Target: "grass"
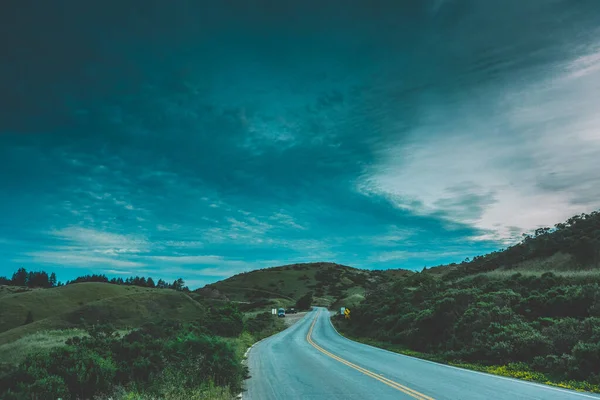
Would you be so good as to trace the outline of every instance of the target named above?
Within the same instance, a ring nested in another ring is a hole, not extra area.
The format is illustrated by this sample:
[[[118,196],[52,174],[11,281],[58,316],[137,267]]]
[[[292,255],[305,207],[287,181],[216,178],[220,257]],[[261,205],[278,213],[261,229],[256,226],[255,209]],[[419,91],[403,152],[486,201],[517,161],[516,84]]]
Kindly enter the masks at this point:
[[[113,400],[232,400],[235,396],[228,387],[215,386],[211,381],[205,384],[200,387],[191,389],[184,388],[181,382],[184,380],[176,374],[170,374],[161,382],[160,393],[159,397],[139,392],[135,390],[126,390],[122,388],[116,390],[109,398]]]
[[[0,285],[0,298],[1,298],[8,295],[25,292],[27,291],[38,290],[40,289],[31,289],[27,287],[21,286],[16,286]]]
[[[103,283],[82,283],[47,289],[31,290],[19,293],[13,293],[0,298],[0,333],[16,328],[25,322],[28,312],[32,312],[33,322],[53,316],[59,313],[63,313],[75,310],[88,303],[108,298],[136,293],[151,291],[150,289],[128,286],[122,286]]]
[[[0,318],[2,329],[0,336],[0,346],[40,331],[77,328],[98,321],[109,322],[118,328],[135,328],[147,322],[163,320],[193,321],[205,312],[204,307],[184,293],[165,289],[152,289],[113,285],[105,283],[81,283],[58,288],[16,294],[0,299]],[[35,310],[33,323],[22,325],[29,310]]]
[[[64,346],[67,339],[77,336],[87,336],[86,332],[80,329],[68,329],[64,330],[42,331],[28,335],[17,340],[0,346],[0,363],[19,363],[27,356],[34,353],[47,352],[52,349],[57,347]]]
[[[505,365],[499,365],[487,366],[478,364],[466,363],[459,361],[449,361],[438,355],[413,351],[402,346],[384,342],[368,338],[356,337],[343,332],[340,325],[334,319],[333,322],[340,334],[345,337],[354,341],[380,348],[404,355],[471,370],[507,377],[540,383],[548,385],[582,392],[584,391],[596,393],[600,393],[600,385],[591,384],[584,381],[566,381],[556,380],[545,374],[531,370],[525,365],[520,363],[516,363]]]
[[[0,364],[18,364],[30,354],[44,353],[58,347],[65,346],[65,341],[70,338],[80,336],[88,336],[87,331],[77,328],[72,329],[54,330],[41,331],[33,333],[11,342],[0,345]],[[123,336],[131,330],[121,330],[117,332]]]
[[[545,273],[552,273],[560,278],[565,278],[580,283],[591,283],[600,282],[600,270],[592,270],[588,269],[580,270],[554,270],[550,269],[546,270],[539,270],[535,269],[531,270],[521,269],[498,269],[492,271],[470,275],[462,278],[458,281],[467,281],[479,277],[486,277],[492,279],[504,280],[509,278],[515,274],[519,273],[524,276],[533,276],[538,277]]]

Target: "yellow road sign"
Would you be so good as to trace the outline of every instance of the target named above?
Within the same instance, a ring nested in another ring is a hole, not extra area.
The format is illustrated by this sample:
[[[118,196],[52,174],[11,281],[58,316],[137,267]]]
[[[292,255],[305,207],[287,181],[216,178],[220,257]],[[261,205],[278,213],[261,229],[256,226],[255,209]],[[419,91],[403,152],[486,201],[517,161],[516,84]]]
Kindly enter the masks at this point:
[[[350,319],[350,309],[348,308],[347,307],[344,311],[345,317],[346,319]]]

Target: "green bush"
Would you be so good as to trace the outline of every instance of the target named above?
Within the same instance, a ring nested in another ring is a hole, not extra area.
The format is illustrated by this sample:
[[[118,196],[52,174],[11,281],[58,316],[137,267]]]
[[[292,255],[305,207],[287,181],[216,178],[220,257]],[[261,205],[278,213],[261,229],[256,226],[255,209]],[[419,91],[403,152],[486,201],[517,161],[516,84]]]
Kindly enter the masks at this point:
[[[341,322],[350,335],[370,338],[443,358],[449,361],[475,363],[488,366],[520,363],[532,369],[531,374],[543,373],[559,381],[579,380],[597,385],[600,374],[600,318],[594,315],[600,301],[600,286],[596,283],[582,283],[575,278],[563,277],[559,279],[551,272],[538,276],[515,274],[506,278],[480,277],[455,281],[441,281],[427,273],[416,273],[386,290],[375,292],[353,310],[352,320]]]
[[[297,300],[296,305],[296,309],[301,310],[306,310],[310,309],[311,306],[313,301],[313,292],[309,292]]]
[[[232,337],[240,335],[244,328],[243,319],[243,315],[235,304],[229,303],[221,308],[212,308],[206,318],[205,325],[209,328],[210,332],[216,335],[228,337]]]
[[[0,377],[0,398],[33,399],[60,398],[66,399],[87,398],[112,393],[117,386],[133,388],[158,395],[166,377],[179,376],[178,385],[187,388],[195,388],[212,383],[235,390],[239,389],[245,373],[240,357],[227,340],[209,334],[206,326],[199,323],[185,324],[167,322],[147,325],[120,338],[109,325],[93,326],[88,329],[89,336],[69,339],[66,346],[46,354],[33,354],[17,367]],[[226,322],[217,328],[231,334],[236,331],[241,331],[236,324],[237,315],[233,308],[224,314]]]

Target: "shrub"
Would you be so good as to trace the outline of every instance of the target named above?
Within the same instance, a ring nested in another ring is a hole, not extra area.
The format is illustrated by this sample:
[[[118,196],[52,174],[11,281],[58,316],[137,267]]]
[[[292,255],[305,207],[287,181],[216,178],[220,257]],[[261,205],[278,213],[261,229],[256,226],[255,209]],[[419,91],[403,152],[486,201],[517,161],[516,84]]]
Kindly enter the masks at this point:
[[[23,398],[42,399],[59,397],[64,399],[89,398],[110,393],[118,386],[159,394],[161,385],[167,377],[178,376],[181,387],[195,388],[212,383],[238,390],[245,374],[240,358],[230,343],[224,339],[209,335],[207,328],[199,324],[186,324],[167,322],[147,325],[120,338],[109,325],[88,327],[89,336],[69,339],[66,347],[54,350],[47,354],[33,354],[17,367],[0,377],[0,397],[19,399]],[[230,309],[225,314],[230,321],[237,321],[236,309]],[[231,333],[231,324],[224,330]]]
[[[309,292],[297,300],[296,305],[295,305],[298,310],[306,310],[310,308],[312,304],[313,300],[313,292]]]

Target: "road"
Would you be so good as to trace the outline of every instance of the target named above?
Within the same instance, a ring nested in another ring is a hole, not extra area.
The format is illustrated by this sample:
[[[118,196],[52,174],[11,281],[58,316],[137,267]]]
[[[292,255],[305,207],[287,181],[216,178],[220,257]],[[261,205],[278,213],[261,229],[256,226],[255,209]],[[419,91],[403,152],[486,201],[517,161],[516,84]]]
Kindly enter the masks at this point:
[[[248,363],[251,377],[246,382],[246,391],[242,394],[244,400],[335,399],[370,399],[467,400],[498,399],[502,400],[529,399],[581,400],[600,399],[597,395],[570,391],[543,385],[466,370],[401,355],[349,340],[339,335],[330,323],[328,310],[317,308],[286,330],[255,345],[248,353]]]

